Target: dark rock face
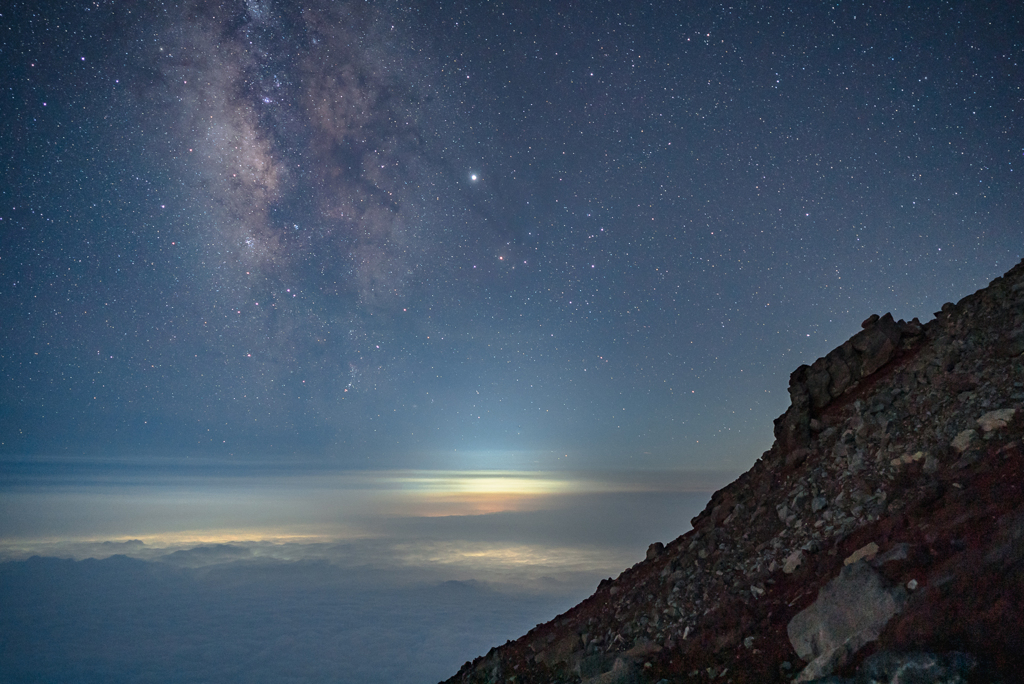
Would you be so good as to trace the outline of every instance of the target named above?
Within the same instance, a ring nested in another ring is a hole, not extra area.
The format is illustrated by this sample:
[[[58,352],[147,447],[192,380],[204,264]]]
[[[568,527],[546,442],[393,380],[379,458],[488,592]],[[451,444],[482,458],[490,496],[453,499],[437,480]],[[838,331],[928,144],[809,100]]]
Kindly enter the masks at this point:
[[[749,471],[713,496],[688,533],[666,544],[652,544],[644,560],[600,585],[594,595],[570,611],[463,667],[449,682],[497,684],[739,682],[1019,682],[1024,668],[1024,283],[1024,261],[987,288],[941,310],[929,323],[894,321],[891,315],[870,317],[854,337],[821,359],[792,373],[790,409],[776,421],[776,442]]]
[[[911,349],[922,340],[923,327],[916,318],[910,323],[901,320],[896,323],[888,312],[885,316],[874,315],[862,323],[863,330],[842,345],[809,366],[802,365],[791,375],[789,390],[792,407],[775,422],[775,435],[781,450],[788,452],[806,447],[810,440],[811,422],[827,406],[857,384],[883,367],[899,349]]]

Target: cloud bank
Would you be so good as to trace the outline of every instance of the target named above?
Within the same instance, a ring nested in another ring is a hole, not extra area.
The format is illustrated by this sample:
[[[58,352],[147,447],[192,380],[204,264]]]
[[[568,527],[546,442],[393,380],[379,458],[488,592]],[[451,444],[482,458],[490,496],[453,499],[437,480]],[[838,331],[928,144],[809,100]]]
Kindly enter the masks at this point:
[[[568,590],[510,594],[480,582],[454,581],[395,586],[346,573],[329,563],[312,561],[228,561],[196,570],[168,563],[113,556],[107,559],[78,561],[40,557],[0,564],[0,635],[0,679],[6,682],[353,682],[433,682],[451,674],[465,660],[532,627],[540,618],[568,608],[577,595]],[[191,553],[208,556],[199,548]]]
[[[182,474],[96,475],[61,484],[34,476],[6,486],[0,506],[0,675],[3,682],[330,682],[423,684],[449,677],[462,663],[562,612],[593,592],[599,582],[641,559],[648,543],[677,537],[707,501],[708,491],[686,491],[686,477],[586,478],[579,474],[521,473],[406,472],[326,475],[204,478],[201,484]],[[497,512],[473,515],[481,506]]]

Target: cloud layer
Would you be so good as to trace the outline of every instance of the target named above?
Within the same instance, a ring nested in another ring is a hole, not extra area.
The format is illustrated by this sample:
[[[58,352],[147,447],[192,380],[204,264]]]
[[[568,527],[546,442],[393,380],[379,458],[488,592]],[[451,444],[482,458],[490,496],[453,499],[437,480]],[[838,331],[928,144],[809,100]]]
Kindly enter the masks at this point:
[[[450,675],[463,661],[530,628],[538,620],[569,607],[579,594],[568,590],[510,594],[481,583],[451,581],[398,587],[360,577],[355,583],[328,562],[230,561],[196,570],[115,555],[107,559],[77,561],[35,557],[26,561],[0,563],[0,677],[6,682],[327,682],[433,682]]]
[[[246,477],[184,487],[182,476],[108,476],[60,486],[31,477],[5,492],[0,515],[0,601],[0,679],[6,682],[78,681],[83,682],[329,682],[423,684],[450,676],[462,663],[558,614],[593,592],[598,582],[641,559],[648,543],[674,539],[708,500],[707,491],[685,491],[686,477],[584,478],[578,474],[413,473],[344,474],[327,487],[320,478]],[[443,493],[445,510],[473,513],[487,495],[499,513],[440,515],[433,499]],[[129,533],[133,528],[143,539],[103,540],[103,530]],[[266,520],[279,522],[275,537],[267,532]],[[58,532],[77,529],[78,540]],[[202,520],[206,528],[188,528]]]

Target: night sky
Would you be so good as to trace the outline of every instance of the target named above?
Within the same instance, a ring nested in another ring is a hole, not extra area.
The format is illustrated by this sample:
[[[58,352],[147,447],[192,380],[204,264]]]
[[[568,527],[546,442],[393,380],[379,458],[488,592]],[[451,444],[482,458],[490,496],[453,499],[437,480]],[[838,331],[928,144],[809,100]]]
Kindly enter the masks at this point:
[[[771,442],[771,420],[787,408],[787,374],[843,342],[872,312],[925,318],[1012,267],[1022,257],[1022,14],[1017,3],[589,3],[250,2],[7,3],[0,19],[2,180],[0,184],[0,450],[9,457],[201,457],[235,461],[314,462],[345,468],[746,468]]]
[[[682,535],[713,492],[747,469],[772,443],[772,421],[788,407],[788,374],[846,341],[872,313],[924,319],[1010,269],[1024,254],[1024,5],[1017,2],[835,3],[288,1],[4,3],[0,12],[0,679],[6,682],[336,681],[363,684],[421,684],[452,676],[463,663],[557,615],[643,556],[648,544]]]

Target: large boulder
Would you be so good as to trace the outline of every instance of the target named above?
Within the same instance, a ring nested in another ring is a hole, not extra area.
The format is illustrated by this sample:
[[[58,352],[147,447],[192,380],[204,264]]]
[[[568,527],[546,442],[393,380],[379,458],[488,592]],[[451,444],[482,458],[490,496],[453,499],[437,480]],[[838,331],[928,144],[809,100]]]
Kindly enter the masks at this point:
[[[866,644],[877,639],[885,625],[901,610],[906,600],[906,591],[901,587],[889,587],[883,577],[863,560],[844,567],[840,574],[819,590],[818,600],[792,618],[787,627],[788,637],[798,656],[809,663],[796,680],[807,681],[826,676],[848,661],[849,657]]]
[[[854,349],[859,353],[861,365],[860,374],[862,378],[872,374],[886,364],[899,343],[901,335],[900,327],[893,319],[892,314],[888,313],[878,319],[874,323],[857,334],[850,341]]]

